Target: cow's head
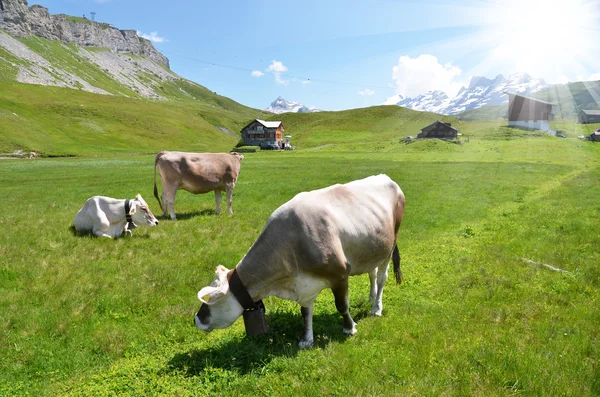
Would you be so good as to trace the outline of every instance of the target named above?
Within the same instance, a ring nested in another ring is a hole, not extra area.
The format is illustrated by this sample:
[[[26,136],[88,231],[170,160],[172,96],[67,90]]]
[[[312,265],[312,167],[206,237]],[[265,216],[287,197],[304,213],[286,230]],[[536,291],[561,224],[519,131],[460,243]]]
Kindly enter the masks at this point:
[[[236,298],[230,291],[227,276],[229,270],[220,264],[216,269],[216,274],[215,278],[211,284],[201,289],[198,293],[198,298],[203,303],[194,320],[197,328],[209,332],[215,329],[225,328],[231,325],[235,320],[241,316],[244,310]]]
[[[149,208],[147,204],[140,194],[137,194],[135,199],[131,201],[130,214],[133,221],[136,226],[154,226],[158,225],[158,221],[152,213]]]
[[[240,161],[244,159],[244,156],[240,154],[237,152],[231,152],[230,154],[238,158]]]

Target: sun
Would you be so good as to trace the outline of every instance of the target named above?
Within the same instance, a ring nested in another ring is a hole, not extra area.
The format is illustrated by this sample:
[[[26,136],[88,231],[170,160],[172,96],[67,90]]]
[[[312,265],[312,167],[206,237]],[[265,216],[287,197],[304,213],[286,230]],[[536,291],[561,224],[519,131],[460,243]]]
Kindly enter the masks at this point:
[[[506,0],[487,7],[481,22],[483,28],[482,41],[486,43],[489,50],[488,61],[512,65],[513,70],[541,76],[575,75],[592,67],[598,68],[600,64],[595,58],[599,50],[600,3],[596,0]]]

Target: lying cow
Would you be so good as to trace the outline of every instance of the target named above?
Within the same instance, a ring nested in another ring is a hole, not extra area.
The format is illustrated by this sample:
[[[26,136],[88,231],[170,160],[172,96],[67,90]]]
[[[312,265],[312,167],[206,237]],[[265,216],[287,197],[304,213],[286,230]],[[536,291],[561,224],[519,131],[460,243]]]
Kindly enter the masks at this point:
[[[400,257],[396,241],[405,206],[405,197],[399,186],[386,175],[377,175],[342,185],[338,184],[322,189],[298,194],[291,200],[274,211],[260,235],[247,253],[232,271],[220,265],[216,267],[216,277],[211,284],[197,292],[202,305],[195,318],[197,328],[206,331],[230,326],[244,311],[239,297],[245,294],[250,303],[259,301],[271,295],[299,302],[304,322],[304,333],[300,343],[301,348],[311,347],[313,341],[312,318],[314,301],[322,289],[331,288],[334,295],[336,307],[343,317],[343,332],[352,335],[356,333],[356,325],[349,312],[348,285],[348,276],[368,273],[370,277],[370,299],[374,301],[371,314],[379,317],[382,312],[382,294],[387,275],[390,258],[393,259],[396,282],[401,284]]]
[[[125,233],[131,235],[133,229],[138,226],[154,226],[158,225],[158,221],[151,212],[147,204],[139,193],[135,199],[129,200],[112,198],[103,196],[95,196],[88,199],[84,205],[75,216],[74,221],[74,227],[78,232],[91,231],[96,237],[107,237],[109,238],[118,237]]]
[[[182,189],[195,194],[205,193],[215,191],[216,207],[216,213],[220,215],[221,192],[226,191],[228,210],[229,214],[233,214],[232,207],[232,195],[240,170],[241,160],[245,157],[235,152],[229,153],[194,153],[161,151],[156,157],[154,172],[154,194],[165,217],[169,211],[171,219],[175,220],[174,202],[177,190]],[[163,188],[162,198],[164,207],[159,197],[156,182],[156,169],[158,165]]]

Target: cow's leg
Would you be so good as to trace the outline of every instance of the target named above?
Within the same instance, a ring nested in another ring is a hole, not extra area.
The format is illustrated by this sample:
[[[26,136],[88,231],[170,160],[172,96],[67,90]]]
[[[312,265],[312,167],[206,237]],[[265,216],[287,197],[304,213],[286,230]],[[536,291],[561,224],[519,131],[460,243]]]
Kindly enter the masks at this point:
[[[100,237],[105,237],[112,238],[111,234],[107,234],[108,229],[109,231],[110,223],[104,214],[103,213],[100,217],[94,220],[93,230],[92,231],[95,236]]]
[[[220,213],[220,206],[222,198],[220,190],[215,190],[214,193],[215,193],[216,207],[216,214],[219,215]]]
[[[169,213],[171,219],[176,221],[176,217],[174,209],[174,203],[177,190],[177,185],[173,186],[170,184],[165,184],[163,181],[163,192],[162,196],[163,202],[163,215],[167,217],[167,213]]]
[[[377,316],[382,316],[382,297],[383,291],[388,275],[389,262],[388,264],[387,260],[385,263],[379,266],[377,273],[377,292],[374,304],[372,309],[371,314]]]
[[[313,328],[312,324],[313,320],[313,311],[314,303],[310,302],[309,306],[301,307],[301,312],[304,322],[304,331],[303,336],[299,343],[299,347],[302,349],[311,347],[314,341],[313,334]]]
[[[226,185],[226,194],[227,198],[228,212],[229,214],[233,214],[232,207],[232,196],[235,184],[233,183]]]
[[[376,282],[377,276],[377,269],[376,267],[373,271],[369,272],[370,284],[370,289],[369,300],[370,302],[374,302],[376,298],[377,292],[377,286]]]
[[[110,223],[105,213],[100,208],[97,202],[94,202],[94,206],[89,209],[89,217],[93,226],[92,227],[92,232],[95,236],[100,237],[105,237],[112,238],[112,236],[107,233],[109,231]]]
[[[345,278],[332,288],[332,291],[334,295],[336,308],[343,317],[344,325],[343,331],[345,334],[352,335],[356,334],[357,330],[356,328],[356,324],[353,320],[349,312],[348,280],[348,278]]]

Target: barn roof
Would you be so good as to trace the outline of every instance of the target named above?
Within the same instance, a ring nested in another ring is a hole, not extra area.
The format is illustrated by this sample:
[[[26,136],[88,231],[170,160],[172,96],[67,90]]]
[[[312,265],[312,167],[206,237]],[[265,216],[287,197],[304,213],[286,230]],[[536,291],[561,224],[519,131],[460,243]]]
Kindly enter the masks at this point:
[[[558,106],[556,104],[548,102],[535,98],[530,97],[523,95],[515,93],[504,91],[503,93],[510,96],[516,96],[521,97],[525,99],[543,104],[547,105],[556,106]]]
[[[433,126],[440,127],[436,125],[438,124],[444,128],[444,129],[453,130],[457,132],[458,132],[458,130],[447,123],[440,122],[439,120],[421,129],[421,131],[423,131]]]
[[[580,113],[583,113],[587,115],[596,115],[594,116],[600,115],[600,110],[581,110]]]

